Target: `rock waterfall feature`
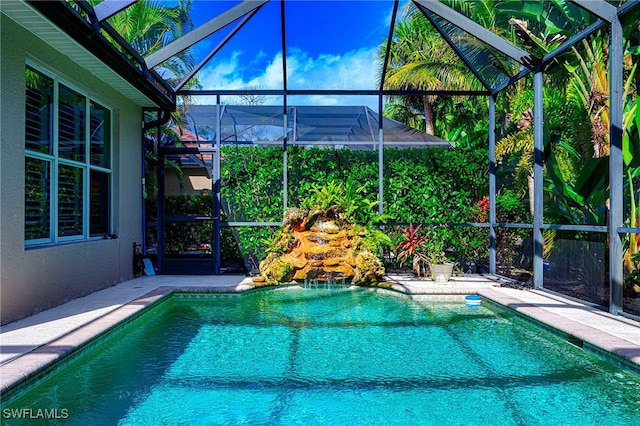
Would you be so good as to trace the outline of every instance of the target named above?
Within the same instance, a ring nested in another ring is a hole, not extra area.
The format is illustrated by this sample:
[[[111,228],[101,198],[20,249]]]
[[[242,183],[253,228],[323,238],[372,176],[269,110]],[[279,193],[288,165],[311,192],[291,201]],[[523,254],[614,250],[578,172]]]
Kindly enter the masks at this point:
[[[296,281],[328,281],[361,284],[376,282],[382,279],[385,271],[383,265],[367,244],[368,231],[365,227],[347,222],[341,207],[333,206],[327,209],[307,211],[295,208],[286,211],[280,235],[275,238],[267,258],[260,265],[260,270],[267,283],[278,283]]]

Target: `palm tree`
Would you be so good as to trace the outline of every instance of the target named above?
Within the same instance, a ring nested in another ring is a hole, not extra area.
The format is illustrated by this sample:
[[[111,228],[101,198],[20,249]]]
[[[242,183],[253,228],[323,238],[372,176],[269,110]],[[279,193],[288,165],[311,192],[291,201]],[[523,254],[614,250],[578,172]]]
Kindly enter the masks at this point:
[[[193,24],[190,16],[192,4],[192,0],[177,0],[175,6],[168,6],[163,2],[152,0],[138,1],[108,19],[108,23],[143,57],[150,55],[193,29]],[[161,64],[157,70],[170,84],[187,75],[194,68],[194,61],[190,50],[185,50]],[[99,3],[103,0],[89,0],[92,5]]]
[[[547,189],[554,202],[556,216],[572,223],[581,223],[585,220],[604,224],[603,208],[608,192],[606,181],[603,176],[607,169],[610,142],[609,137],[610,117],[608,93],[609,89],[608,70],[608,35],[602,29],[555,59],[561,69],[568,78],[564,79],[567,103],[582,112],[590,124],[585,140],[590,140],[589,145],[572,147],[563,142],[557,144],[579,160],[582,170],[573,182],[565,177],[566,169],[547,165],[547,171],[551,181]],[[637,144],[640,133],[632,131],[634,120],[638,123],[638,109],[636,73],[637,59],[627,44],[625,51],[624,66],[626,80],[624,86],[623,98],[625,102],[623,116],[623,157],[627,173],[627,189],[630,195],[630,212],[628,220],[629,226],[636,227],[640,221],[636,206],[637,195],[634,191],[634,179],[640,164]],[[552,50],[565,40],[554,29],[542,31],[543,36],[536,36],[541,32],[528,29],[527,22],[512,19],[510,23],[516,28],[516,33],[522,43],[544,54]],[[637,256],[640,244],[636,237],[628,238],[628,246],[623,260],[629,272],[638,269]],[[637,22],[633,25],[625,25],[625,40],[629,43],[632,33],[640,28]],[[576,16],[565,14],[566,24],[575,26],[581,22]],[[552,152],[549,163],[556,162]]]
[[[406,19],[396,25],[390,48],[390,53],[387,71],[384,77],[384,88],[388,90],[442,90],[446,89],[459,90],[479,88],[480,84],[465,65],[421,13],[410,9]],[[403,96],[401,107],[397,105],[392,107],[395,117],[409,119],[408,125],[415,121],[415,113],[410,111],[420,104],[424,118],[424,130],[430,134],[434,134],[434,116],[433,107],[437,97],[424,95],[419,97],[411,96]],[[386,43],[378,49],[382,63],[386,49]],[[401,113],[402,107],[407,111]]]
[[[106,20],[142,57],[147,57],[193,29],[191,17],[192,0],[177,0],[172,7],[163,2],[154,0],[147,0],[134,3]],[[187,49],[172,57],[155,68],[167,82],[173,86],[192,71],[194,67],[194,59],[191,52]],[[161,132],[164,136],[161,140],[170,139],[175,140],[180,138],[171,128],[176,128],[180,130],[186,108],[191,102],[189,97],[180,96],[178,110],[171,114],[171,122],[162,127]],[[149,170],[157,164],[157,149],[162,141],[152,142],[147,141],[147,151],[145,158]],[[153,197],[158,186],[153,173],[147,173],[147,192],[145,196]],[[165,158],[164,165],[175,172],[182,189],[182,172],[177,163]],[[193,78],[187,83],[191,88],[199,83]],[[89,4],[96,5],[103,0],[89,0]]]
[[[111,17],[107,21],[142,57],[146,57],[179,38],[193,29],[193,23],[191,18],[192,0],[176,0],[174,6],[169,6],[164,2],[156,0],[145,0],[136,2]],[[155,68],[158,73],[173,87],[192,71],[195,65],[191,50],[187,49],[172,57]],[[172,114],[171,119],[175,124],[182,124],[182,119],[192,99],[188,96],[180,96],[178,110]],[[199,86],[197,78],[191,78],[184,87],[186,89]],[[104,0],[89,0],[90,4],[94,5]]]
[[[608,91],[609,86],[608,75],[608,36],[601,30],[591,36],[589,40],[585,39],[578,47],[572,46],[569,52],[555,59],[568,73],[569,77],[567,81],[567,98],[576,105],[582,107],[587,112],[591,122],[591,138],[593,153],[593,157],[598,158],[609,154],[609,124]],[[565,37],[547,31],[543,37],[538,37],[528,27],[527,22],[514,19],[509,22],[515,27],[519,38],[525,45],[533,47],[543,53],[550,53],[564,41]],[[623,98],[629,103],[633,87],[634,76],[637,65],[632,63],[631,56],[627,50],[625,63],[628,73]],[[626,127],[632,121],[631,108],[625,108],[626,115],[622,119]]]

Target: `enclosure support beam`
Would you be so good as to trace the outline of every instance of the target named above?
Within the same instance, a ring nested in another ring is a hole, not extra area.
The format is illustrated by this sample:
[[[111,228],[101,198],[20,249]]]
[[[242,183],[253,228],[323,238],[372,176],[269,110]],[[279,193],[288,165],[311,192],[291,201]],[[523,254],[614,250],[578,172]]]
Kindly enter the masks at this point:
[[[381,93],[385,96],[486,96],[492,93],[487,90],[391,90],[365,89],[347,90],[301,89],[264,89],[260,90],[245,88],[236,90],[181,90],[175,94],[182,95],[204,95],[213,96],[218,94],[223,95],[235,95],[250,94],[270,96],[272,95],[281,96],[285,95],[292,96],[338,95],[343,96],[351,95],[356,96],[376,96]],[[523,77],[524,75],[519,76],[519,78]]]
[[[285,95],[283,98],[283,212],[287,210],[288,204],[288,157],[287,153],[288,137],[288,129],[287,98]]]
[[[617,9],[615,5],[610,4],[604,0],[570,0],[582,8],[604,20],[611,22],[617,19]]]
[[[640,0],[627,0],[627,1],[620,5],[617,9],[617,13],[620,18],[624,17],[626,13],[627,13],[632,10],[639,5],[640,5]]]
[[[378,135],[378,158],[379,162],[378,171],[378,198],[379,202],[378,207],[378,212],[381,216],[384,212],[384,144],[383,121],[383,99],[382,95],[379,95],[378,100],[378,120],[379,124]]]
[[[395,0],[394,3],[391,19],[391,23],[389,28],[389,32],[386,43],[386,47],[385,52],[380,80],[379,90],[382,91],[385,85],[385,81],[388,65],[393,37],[394,30],[395,26],[399,0]]]
[[[551,52],[545,55],[542,59],[542,61],[545,65],[552,64],[554,59],[562,55],[566,51],[580,42],[604,26],[606,22],[602,20],[598,20],[598,21],[592,24],[588,27],[577,33],[572,36],[558,47]]]
[[[622,151],[623,119],[623,106],[622,102],[623,90],[623,37],[621,21],[617,17],[611,21],[610,27],[609,48],[609,71],[610,135],[609,179],[610,183],[610,196],[609,201],[610,205],[608,230],[609,240],[609,257],[610,313],[619,314],[623,307],[623,248],[619,230],[623,225],[624,218],[623,207],[623,162]]]
[[[543,182],[544,135],[543,108],[543,73],[540,66],[535,70],[533,82],[534,94],[534,150],[533,181],[534,179],[533,192],[533,209],[533,280],[535,289],[539,289],[543,288],[543,239],[542,233],[543,217],[543,197],[544,193]]]
[[[214,275],[220,275],[221,251],[221,183],[220,161],[221,153],[221,136],[220,132],[221,122],[221,114],[220,95],[216,96],[216,133],[215,148],[213,160],[212,192],[213,194],[213,245],[214,267]]]
[[[496,231],[495,227],[496,219],[496,171],[495,148],[496,137],[495,132],[495,97],[490,95],[489,100],[489,196],[490,206],[489,210],[490,236],[489,269],[490,274],[496,274]]]
[[[287,64],[286,60],[287,54],[286,32],[286,28],[285,21],[286,23],[285,12],[285,2],[281,0],[281,17],[280,15],[281,23],[281,35],[282,57],[282,61],[283,83],[283,89],[285,92],[285,94],[288,89],[287,78]]]
[[[152,68],[185,50],[212,34],[243,16],[264,5],[269,0],[263,0],[251,1],[247,0],[240,3],[197,28],[186,34],[146,57],[145,61],[148,68]]]
[[[473,36],[527,67],[531,67],[532,56],[525,51],[510,43],[508,41],[492,32],[446,5],[438,1],[418,0],[412,0],[417,4],[448,21]]]
[[[160,275],[164,274],[165,235],[164,230],[166,226],[165,217],[165,184],[164,177],[165,173],[164,164],[164,152],[160,149],[161,131],[160,126],[158,126],[156,132],[156,136],[158,143],[158,152],[157,154],[158,160],[156,168],[157,195],[156,206],[157,210],[157,261],[158,271]]]
[[[94,8],[94,12],[96,16],[99,21],[103,21],[107,19],[132,5],[133,4],[138,2],[140,0],[104,0],[96,5]]]
[[[141,198],[141,209],[142,235],[141,252],[146,258],[147,250],[147,231],[146,208],[146,199],[147,195],[146,190],[146,140],[144,120],[145,118],[145,111],[143,108],[141,127],[141,190],[143,195]]]

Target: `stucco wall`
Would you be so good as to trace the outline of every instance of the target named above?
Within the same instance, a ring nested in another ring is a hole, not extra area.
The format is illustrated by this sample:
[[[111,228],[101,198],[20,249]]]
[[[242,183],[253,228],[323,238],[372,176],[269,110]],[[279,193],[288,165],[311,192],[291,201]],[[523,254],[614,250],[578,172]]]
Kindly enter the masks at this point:
[[[125,280],[132,277],[133,242],[141,242],[140,128],[141,108],[102,82],[4,15],[0,15],[0,92],[1,96],[0,125],[0,322],[4,324]],[[113,171],[112,192],[113,232],[119,237],[115,239],[77,242],[54,246],[24,249],[24,162],[25,94],[24,72],[26,59],[33,61],[112,109],[113,133],[112,137]]]
[[[172,170],[165,169],[165,177],[164,181],[165,187],[165,192],[167,195],[182,194],[189,195],[200,194],[203,189],[212,190],[212,182],[205,169],[199,168],[185,168],[183,171],[183,187],[181,191],[178,177],[176,175]]]

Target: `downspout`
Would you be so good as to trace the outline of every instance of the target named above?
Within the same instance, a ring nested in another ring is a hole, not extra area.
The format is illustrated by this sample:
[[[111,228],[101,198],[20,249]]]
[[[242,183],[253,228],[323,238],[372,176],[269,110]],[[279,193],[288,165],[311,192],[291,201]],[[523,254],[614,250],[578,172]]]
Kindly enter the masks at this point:
[[[159,115],[158,119],[148,122],[143,122],[143,129],[146,131],[156,127],[159,127],[165,124],[170,120],[171,116],[172,110],[167,109],[159,110]]]
[[[384,131],[383,122],[384,118],[383,113],[383,97],[381,93],[378,96],[378,121],[379,123],[378,134],[378,198],[379,202],[378,207],[378,214],[381,215],[384,213]]]

